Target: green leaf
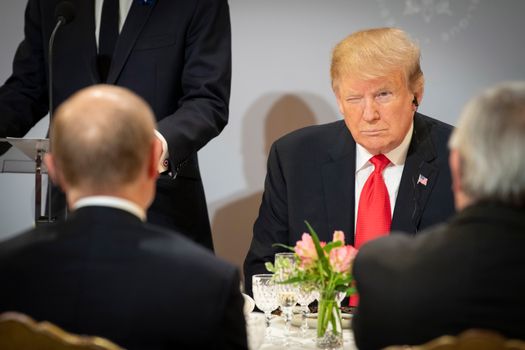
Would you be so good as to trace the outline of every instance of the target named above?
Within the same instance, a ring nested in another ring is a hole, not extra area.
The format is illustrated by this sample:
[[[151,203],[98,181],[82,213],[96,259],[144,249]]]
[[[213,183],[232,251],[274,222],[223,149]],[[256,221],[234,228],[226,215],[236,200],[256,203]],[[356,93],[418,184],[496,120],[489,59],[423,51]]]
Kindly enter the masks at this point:
[[[294,247],[288,246],[281,243],[276,243],[272,244],[272,247],[281,247],[287,249],[291,251],[294,251]]]
[[[341,275],[340,282],[342,284],[349,285],[352,281],[353,279],[351,275],[347,275],[343,277],[343,275]]]
[[[329,263],[320,244],[320,242],[318,236],[315,231],[308,222],[305,219],[305,223],[309,230],[313,240],[316,251],[318,256],[318,260],[321,264],[323,269],[323,273],[329,270]]]
[[[265,268],[270,272],[275,273],[275,269],[274,265],[270,262],[266,262],[265,264]]]
[[[341,247],[343,245],[341,241],[337,241],[335,242],[331,242],[326,245],[323,249],[328,253],[334,248]]]

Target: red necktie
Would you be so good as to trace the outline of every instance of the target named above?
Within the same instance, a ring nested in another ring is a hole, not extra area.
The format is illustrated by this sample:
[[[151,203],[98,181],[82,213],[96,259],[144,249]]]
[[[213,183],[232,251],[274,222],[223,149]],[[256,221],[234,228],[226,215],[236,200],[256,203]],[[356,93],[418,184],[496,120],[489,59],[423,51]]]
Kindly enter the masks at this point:
[[[389,194],[382,175],[383,169],[391,162],[382,153],[371,158],[370,161],[374,166],[374,170],[365,183],[360,196],[356,226],[355,241],[355,248],[359,249],[362,245],[368,241],[387,234],[390,230],[391,222],[391,212]]]
[[[370,161],[374,166],[374,170],[365,183],[360,196],[358,210],[355,234],[355,248],[358,249],[365,243],[370,240],[386,235],[390,231],[391,223],[391,212],[389,195],[382,175],[383,169],[391,162],[384,155],[380,154],[371,158]],[[350,298],[350,306],[357,306],[359,296],[355,295]]]

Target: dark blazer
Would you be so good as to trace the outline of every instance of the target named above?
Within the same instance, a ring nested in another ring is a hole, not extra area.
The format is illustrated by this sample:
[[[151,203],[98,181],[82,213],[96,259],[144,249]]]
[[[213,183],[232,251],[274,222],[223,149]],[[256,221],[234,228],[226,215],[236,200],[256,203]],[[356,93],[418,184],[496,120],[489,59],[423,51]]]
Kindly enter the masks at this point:
[[[212,249],[212,240],[203,188],[198,166],[197,151],[220,132],[227,123],[231,73],[231,40],[229,12],[227,0],[155,0],[146,5],[134,0],[119,37],[106,83],[127,87],[142,97],[151,105],[158,122],[158,129],[168,142],[171,168],[178,175],[175,180],[165,176],[159,179],[157,196],[148,216],[150,221],[174,228]],[[29,0],[25,16],[25,38],[18,48],[13,65],[13,74],[0,89],[0,136],[22,137],[32,126],[48,113],[48,41],[55,24],[55,7],[62,0]],[[54,45],[54,107],[80,89],[100,82],[97,66],[97,54],[93,0],[69,0],[74,6],[75,18],[58,31]]]
[[[445,224],[413,238],[403,235],[391,235],[366,244],[359,252],[354,263],[354,273],[360,298],[359,306],[353,320],[356,345],[361,349],[377,349],[394,344],[420,344],[445,334],[457,334],[468,328],[482,328],[496,330],[509,337],[525,339],[525,281],[524,277],[525,265],[525,208],[510,207],[494,203],[484,203],[469,207]]]
[[[265,272],[264,262],[272,260],[277,249],[271,245],[277,242],[293,246],[307,229],[303,220],[308,220],[323,241],[331,241],[334,230],[343,230],[348,244],[353,244],[354,236],[355,188],[355,166],[356,144],[343,120],[328,124],[308,127],[288,134],[274,143],[270,151],[264,192],[259,214],[254,226],[253,238],[244,265],[246,290],[251,293],[251,275]],[[447,143],[452,127],[437,120],[415,113],[413,134],[407,155],[392,219],[392,229],[415,233],[426,227],[445,220],[454,212],[450,173],[448,165],[448,152]],[[428,179],[427,185],[417,184],[420,173]]]
[[[176,233],[143,223],[136,217],[122,210],[104,207],[84,207],[73,213],[68,220],[51,226],[38,228],[0,244],[0,311],[13,310],[24,312],[37,320],[49,320],[71,332],[106,337],[127,349],[246,349],[246,333],[243,312],[243,300],[239,290],[239,276],[236,268],[214,256],[208,251]]]

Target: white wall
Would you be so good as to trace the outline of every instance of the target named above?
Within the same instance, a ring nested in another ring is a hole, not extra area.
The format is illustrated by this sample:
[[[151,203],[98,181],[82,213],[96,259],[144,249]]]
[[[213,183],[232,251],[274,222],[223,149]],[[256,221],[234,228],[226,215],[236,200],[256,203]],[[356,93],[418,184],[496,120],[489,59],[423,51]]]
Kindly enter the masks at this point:
[[[522,17],[525,12],[525,0],[485,0],[285,0],[230,0],[233,41],[233,79],[229,124],[220,136],[199,152],[217,253],[235,263],[241,264],[251,237],[251,228],[257,213],[264,180],[266,159],[270,143],[282,134],[302,126],[336,120],[340,117],[330,88],[329,75],[330,51],[337,42],[355,30],[369,27],[395,25],[406,30],[421,43],[423,68],[427,81],[424,98],[420,107],[421,112],[453,124],[467,99],[488,85],[504,80],[525,78],[525,46],[522,37]],[[0,174],[0,236],[6,236],[32,225],[32,181],[31,177]],[[24,1],[0,0],[0,80],[7,78],[13,53],[21,36]],[[35,135],[44,135],[42,127]]]
[[[0,239],[6,238],[18,232],[31,226],[34,218],[34,176],[27,174],[10,174],[2,173],[0,176]],[[19,43],[23,37],[23,16],[25,5],[25,1],[16,1],[0,0],[0,81],[4,81],[9,75],[11,71],[11,65],[14,54]],[[24,155],[12,149],[0,158],[0,171],[1,171],[5,160],[14,160],[25,159]],[[47,124],[47,118],[46,118],[26,136],[31,137],[39,137],[45,135],[44,128]]]

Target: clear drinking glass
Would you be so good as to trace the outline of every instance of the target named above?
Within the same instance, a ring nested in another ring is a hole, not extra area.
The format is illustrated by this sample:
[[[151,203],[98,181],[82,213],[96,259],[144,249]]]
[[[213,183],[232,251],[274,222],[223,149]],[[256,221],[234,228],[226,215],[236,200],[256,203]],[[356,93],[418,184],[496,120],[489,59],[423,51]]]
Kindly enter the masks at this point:
[[[298,287],[298,298],[297,302],[301,305],[301,311],[302,317],[301,330],[304,337],[308,329],[308,325],[307,318],[310,312],[308,307],[310,303],[316,300],[316,291],[314,286],[310,284],[306,283],[300,283]]]
[[[273,278],[273,274],[257,274],[252,276],[252,286],[253,294],[256,305],[260,310],[264,312],[266,320],[267,333],[270,325],[271,315],[272,311],[278,308],[277,294],[277,290]]]
[[[293,308],[297,303],[298,293],[298,288],[297,284],[289,283],[279,283],[287,280],[291,278],[295,269],[296,262],[295,253],[276,253],[274,262],[275,272],[275,278],[277,289],[277,299],[283,313],[285,322],[285,346],[290,345],[291,324]]]
[[[346,296],[346,294],[347,293],[338,291],[337,293],[336,291],[336,301],[337,303],[339,308],[341,308],[341,303]]]

